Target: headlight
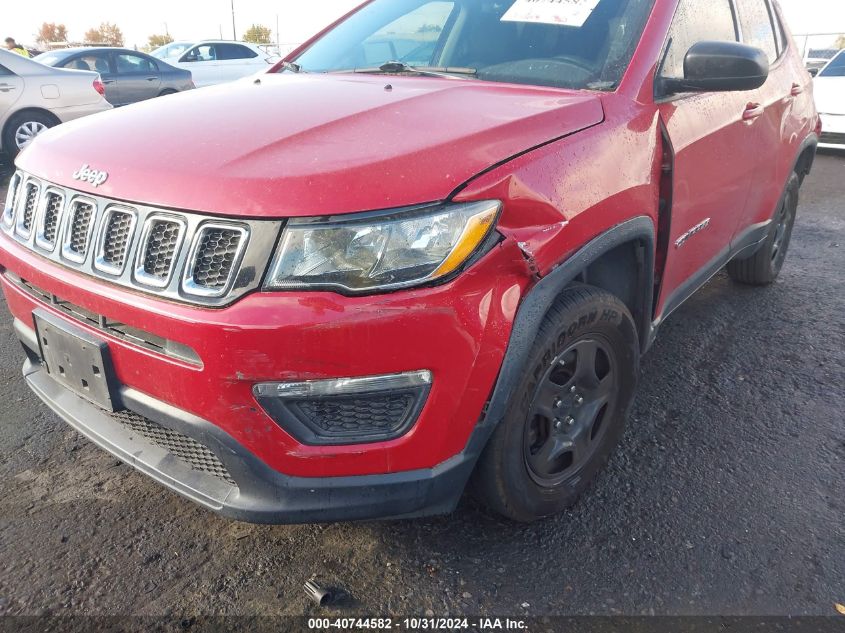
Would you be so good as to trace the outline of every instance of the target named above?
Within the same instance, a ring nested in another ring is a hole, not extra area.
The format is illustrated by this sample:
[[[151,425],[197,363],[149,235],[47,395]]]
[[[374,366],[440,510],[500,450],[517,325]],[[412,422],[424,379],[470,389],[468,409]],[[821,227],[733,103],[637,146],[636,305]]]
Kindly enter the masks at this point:
[[[448,276],[460,268],[485,242],[495,224],[501,205],[497,200],[473,203],[441,205],[388,214],[360,214],[350,218],[295,219],[287,223],[265,284],[265,289],[335,289],[353,293],[397,289],[429,282]]]

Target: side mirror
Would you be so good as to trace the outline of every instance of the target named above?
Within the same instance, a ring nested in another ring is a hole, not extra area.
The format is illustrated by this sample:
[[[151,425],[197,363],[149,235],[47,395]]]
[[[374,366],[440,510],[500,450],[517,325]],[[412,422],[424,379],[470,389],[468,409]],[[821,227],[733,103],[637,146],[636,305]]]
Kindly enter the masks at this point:
[[[814,77],[818,76],[820,69],[818,68],[812,68],[808,71],[811,76]]]
[[[685,79],[664,79],[664,87],[669,93],[751,91],[764,85],[769,75],[769,63],[765,52],[757,48],[734,42],[704,41],[694,45],[685,56],[684,65]]]

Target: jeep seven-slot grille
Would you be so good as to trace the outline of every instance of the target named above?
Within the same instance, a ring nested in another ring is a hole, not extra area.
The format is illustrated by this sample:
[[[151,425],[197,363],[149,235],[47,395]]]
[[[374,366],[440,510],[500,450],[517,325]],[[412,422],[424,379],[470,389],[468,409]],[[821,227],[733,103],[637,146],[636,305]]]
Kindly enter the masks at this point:
[[[174,300],[210,306],[222,306],[259,287],[263,279],[255,272],[266,269],[282,225],[280,220],[223,220],[201,214],[158,209],[140,205],[130,205],[57,186],[17,171],[12,178],[13,191],[7,199],[12,204],[4,213],[0,229],[15,240],[47,259],[90,276],[98,277],[115,284]]]

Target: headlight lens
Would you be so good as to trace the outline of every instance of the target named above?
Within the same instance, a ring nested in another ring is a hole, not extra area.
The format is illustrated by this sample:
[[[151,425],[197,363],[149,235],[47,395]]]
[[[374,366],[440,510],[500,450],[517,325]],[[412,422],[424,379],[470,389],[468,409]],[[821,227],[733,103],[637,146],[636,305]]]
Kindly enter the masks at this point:
[[[293,220],[287,224],[265,284],[265,289],[325,288],[354,293],[402,288],[432,281],[449,275],[461,267],[484,242],[495,224],[501,205],[497,200],[473,203],[441,205],[421,209],[367,217]]]

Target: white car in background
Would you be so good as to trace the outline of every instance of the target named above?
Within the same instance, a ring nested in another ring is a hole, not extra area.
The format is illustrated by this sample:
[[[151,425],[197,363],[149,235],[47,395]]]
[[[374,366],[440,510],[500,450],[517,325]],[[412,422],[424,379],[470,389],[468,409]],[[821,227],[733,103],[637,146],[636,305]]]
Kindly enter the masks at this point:
[[[73,119],[111,109],[111,104],[104,98],[105,88],[98,73],[78,70],[70,70],[53,68],[0,48],[0,150],[13,158],[39,134],[49,128]]]
[[[153,56],[171,65],[191,72],[195,84],[198,88],[236,80],[269,68],[279,60],[279,56],[265,50],[261,46],[250,43],[218,40],[207,40],[200,42],[174,42],[151,52]]]
[[[814,81],[814,89],[817,107],[822,119],[822,135],[820,141],[820,147],[845,149],[845,50],[838,53],[818,74]]]

